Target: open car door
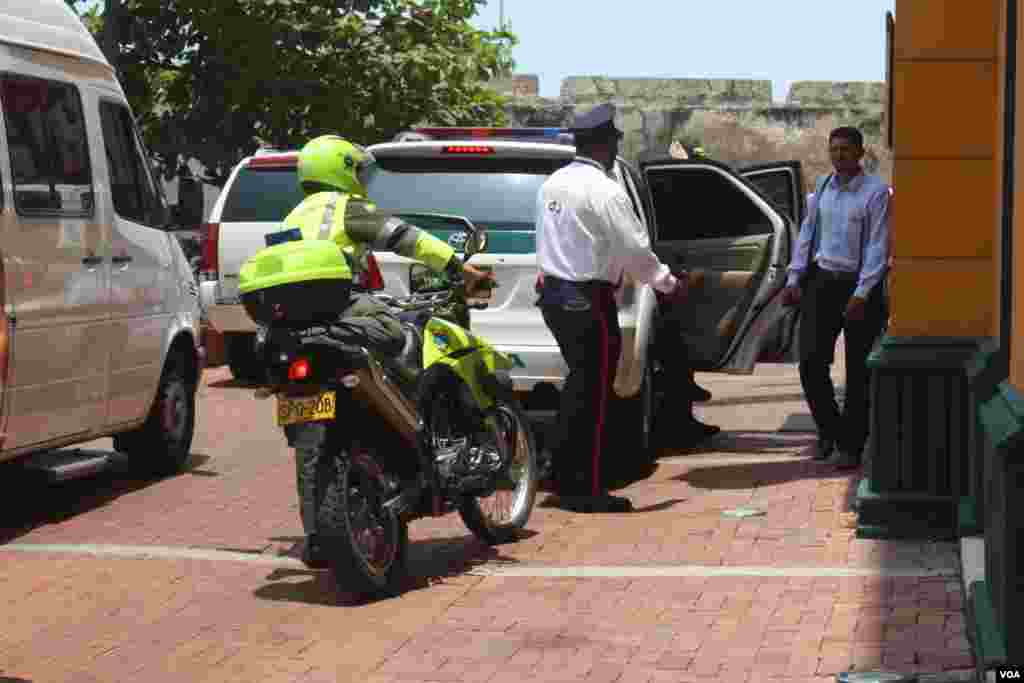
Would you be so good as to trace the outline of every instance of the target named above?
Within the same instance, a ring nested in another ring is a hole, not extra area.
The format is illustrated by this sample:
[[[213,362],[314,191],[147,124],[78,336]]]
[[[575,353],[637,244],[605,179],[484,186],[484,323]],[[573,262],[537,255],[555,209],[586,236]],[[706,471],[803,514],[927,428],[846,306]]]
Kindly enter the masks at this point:
[[[795,239],[794,221],[746,179],[724,164],[704,158],[682,160],[669,158],[643,161],[641,171],[650,196],[655,226],[654,251],[673,269],[686,269],[695,277],[687,299],[680,306],[684,340],[694,369],[746,373],[752,372],[765,344],[776,345],[779,325],[791,312],[782,306],[780,293],[786,282],[786,272]]]
[[[806,214],[807,203],[805,194],[802,166],[799,161],[781,161],[741,167],[738,172],[752,184],[793,222],[791,234],[791,254],[795,246],[800,227]],[[797,339],[799,324],[799,312],[796,307],[788,311],[766,338],[761,348],[759,362],[797,362]]]

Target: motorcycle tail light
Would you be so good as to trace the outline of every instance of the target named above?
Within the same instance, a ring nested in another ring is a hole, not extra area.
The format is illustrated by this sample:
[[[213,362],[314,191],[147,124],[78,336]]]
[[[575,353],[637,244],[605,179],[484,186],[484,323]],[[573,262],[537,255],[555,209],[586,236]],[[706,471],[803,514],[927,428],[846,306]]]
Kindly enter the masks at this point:
[[[288,370],[288,378],[292,381],[299,381],[307,379],[311,373],[311,365],[308,359],[300,358],[291,363]]]

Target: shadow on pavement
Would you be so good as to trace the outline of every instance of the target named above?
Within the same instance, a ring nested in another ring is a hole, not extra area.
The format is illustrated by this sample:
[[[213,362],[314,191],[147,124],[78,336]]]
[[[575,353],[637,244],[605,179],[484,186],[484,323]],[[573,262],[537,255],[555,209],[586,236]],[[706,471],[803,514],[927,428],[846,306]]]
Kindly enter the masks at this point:
[[[255,590],[254,595],[259,598],[275,601],[299,602],[307,604],[345,606],[353,607],[373,604],[409,592],[444,583],[446,579],[459,577],[484,564],[510,564],[518,561],[510,557],[503,556],[497,548],[488,545],[471,535],[461,537],[410,541],[407,558],[408,576],[397,595],[370,598],[348,593],[338,587],[329,571],[306,569],[275,569],[266,578],[270,583]],[[303,539],[296,539],[295,545],[285,554],[298,557]],[[538,533],[528,529],[520,532],[520,541],[534,536]],[[295,578],[306,578],[298,583]]]
[[[207,387],[212,388],[247,389],[255,389],[260,387],[260,384],[248,382],[232,378],[230,379],[217,380],[206,385]]]
[[[17,677],[0,676],[0,683],[32,683],[29,679],[25,679]]]
[[[788,434],[774,431],[756,432],[745,431],[741,432],[728,432],[724,431],[696,446],[685,448],[674,448],[670,446],[661,446],[658,457],[704,453],[767,454],[775,454],[798,447],[806,449],[816,443],[817,437],[814,433]]]
[[[700,466],[672,478],[673,480],[685,482],[696,488],[709,489],[748,489],[785,483],[800,479],[835,479],[844,477],[858,479],[860,475],[859,469],[845,472],[825,464],[808,460],[796,460],[792,462],[771,462]]]
[[[168,477],[146,477],[133,473],[122,464],[91,476],[65,482],[51,483],[40,473],[26,469],[15,463],[8,463],[0,476],[0,539],[0,543],[11,542],[42,526],[58,523],[102,507],[125,495],[147,488]],[[201,454],[193,454],[183,471],[172,476],[218,476],[214,473],[200,469],[211,457]]]

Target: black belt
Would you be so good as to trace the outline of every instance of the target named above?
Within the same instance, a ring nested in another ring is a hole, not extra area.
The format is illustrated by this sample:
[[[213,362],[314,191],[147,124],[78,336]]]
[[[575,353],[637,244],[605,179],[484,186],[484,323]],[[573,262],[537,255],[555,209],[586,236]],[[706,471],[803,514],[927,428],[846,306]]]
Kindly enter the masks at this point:
[[[859,273],[847,271],[834,271],[826,269],[815,262],[814,265],[817,272],[824,278],[832,281],[849,282],[856,282],[859,278]]]
[[[575,281],[562,279],[545,273],[544,277],[545,281],[550,280],[557,283],[562,283],[577,287],[584,290],[599,290],[607,288],[615,289],[616,285],[610,282],[601,280]]]

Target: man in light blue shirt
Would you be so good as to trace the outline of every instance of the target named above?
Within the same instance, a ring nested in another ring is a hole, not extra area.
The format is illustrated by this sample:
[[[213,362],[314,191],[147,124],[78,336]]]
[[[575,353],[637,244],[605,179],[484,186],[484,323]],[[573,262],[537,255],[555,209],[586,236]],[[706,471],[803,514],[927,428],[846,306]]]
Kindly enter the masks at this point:
[[[817,457],[843,469],[859,467],[868,429],[869,374],[866,365],[867,356],[881,331],[887,315],[882,284],[890,258],[889,187],[879,176],[865,174],[860,164],[864,153],[862,132],[853,127],[841,127],[831,132],[828,145],[834,173],[819,181],[803,223],[789,270],[789,281],[783,295],[786,304],[800,306],[801,317],[799,343],[801,385],[819,431]],[[829,370],[840,330],[844,333],[846,364],[846,389],[843,413],[839,411]]]

